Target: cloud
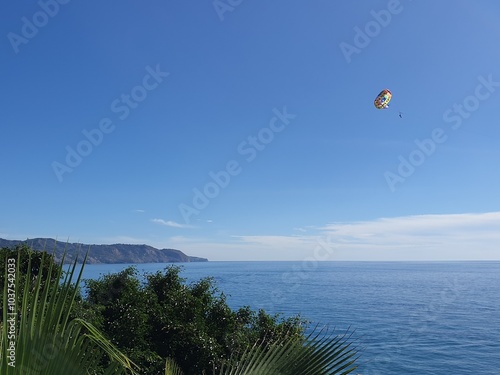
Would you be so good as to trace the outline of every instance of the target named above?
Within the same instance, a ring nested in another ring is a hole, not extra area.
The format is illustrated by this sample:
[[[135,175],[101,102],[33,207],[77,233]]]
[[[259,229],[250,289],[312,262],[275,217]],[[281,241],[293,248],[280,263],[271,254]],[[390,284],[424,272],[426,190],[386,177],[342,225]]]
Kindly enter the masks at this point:
[[[145,210],[141,209],[136,209],[134,210],[133,211],[133,212],[140,213],[145,213]]]
[[[188,228],[193,228],[193,226],[185,224],[181,224],[170,220],[166,221],[162,219],[152,219],[151,221],[158,224],[174,228],[183,228],[181,229]]]
[[[291,260],[300,260],[304,258],[317,247],[318,239],[311,237],[277,236],[225,236],[217,238],[186,236],[173,236],[163,241],[170,247],[181,250],[190,255],[206,257],[213,261],[249,261],[256,260],[273,261],[282,260],[286,261]]]
[[[484,236],[493,236],[500,239],[500,211],[490,213],[447,214],[439,215],[419,215],[390,218],[381,218],[370,221],[363,221],[348,223],[332,223],[319,229],[340,241],[350,242],[355,241],[372,243],[377,242],[385,243],[390,242],[397,243],[404,239],[435,241],[441,238],[479,239]]]
[[[286,249],[300,248],[309,245],[314,241],[316,237],[312,236],[289,236],[267,235],[257,236],[232,236],[236,239],[240,241],[240,243],[244,243],[248,245],[259,246],[271,247],[277,249],[279,248]]]
[[[385,261],[427,261],[478,260],[500,260],[500,212],[484,213],[447,214],[431,215],[416,215],[387,218],[378,218],[374,220],[334,223],[314,228],[308,227],[308,232],[294,235],[236,235],[225,241],[218,242],[213,239],[188,239],[184,237],[171,238],[178,248],[194,251],[201,256],[205,256],[215,260],[300,260],[315,258],[319,253],[318,248],[322,246],[328,248],[328,255],[320,260]]]
[[[297,227],[292,229],[295,231],[304,233],[307,232],[307,229],[301,227]]]
[[[431,260],[446,259],[451,260],[474,259],[500,259],[500,212],[484,213],[447,214],[433,215],[418,215],[389,218],[381,218],[370,221],[363,221],[347,223],[335,223],[327,225],[320,229],[324,235],[344,249],[370,251],[373,257],[380,257],[384,259],[399,258],[422,260],[427,259]]]

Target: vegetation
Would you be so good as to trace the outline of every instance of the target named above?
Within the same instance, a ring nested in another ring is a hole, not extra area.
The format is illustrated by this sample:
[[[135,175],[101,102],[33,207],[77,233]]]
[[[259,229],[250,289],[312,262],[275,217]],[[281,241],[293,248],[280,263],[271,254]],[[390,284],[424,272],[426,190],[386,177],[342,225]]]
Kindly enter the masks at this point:
[[[34,253],[26,248],[22,247],[13,253],[3,248],[1,254],[5,257],[1,262],[6,265],[2,280],[3,285],[2,304],[3,308],[0,337],[0,373],[5,375],[16,374],[52,374],[57,375],[98,373],[105,374],[117,374],[124,373],[128,370],[133,373],[133,364],[115,347],[109,343],[93,325],[80,319],[70,319],[70,312],[75,300],[77,290],[72,284],[75,274],[75,267],[63,276],[62,268],[50,260],[46,253]],[[108,366],[97,366],[104,354],[108,355]],[[82,273],[77,275],[77,284]]]
[[[350,337],[333,335],[322,331],[306,336],[304,330],[304,321],[298,317],[286,319],[268,314],[262,310],[256,312],[247,307],[232,311],[227,304],[225,295],[217,290],[213,279],[207,278],[188,284],[180,275],[181,268],[172,266],[140,278],[134,267],[93,280],[86,280],[83,295],[79,289],[81,273],[76,276],[74,264],[70,272],[64,274],[60,265],[46,252],[34,252],[25,246],[18,246],[15,250],[0,249],[0,261],[6,265],[6,272],[0,276],[0,284],[3,288],[2,303],[2,325],[0,351],[0,369],[2,374],[17,374],[9,364],[9,295],[10,279],[8,267],[9,259],[16,259],[17,331],[16,370],[23,366],[29,369],[28,374],[76,374],[80,373],[103,374],[114,373],[183,375],[220,374],[348,374],[355,369],[356,352],[351,346]]]
[[[87,280],[88,295],[85,300],[87,306],[86,311],[98,311],[99,321],[94,324],[142,368],[144,374],[164,374],[165,357],[173,357],[186,375],[212,372],[212,368],[217,368],[234,353],[243,353],[245,349],[258,341],[263,341],[268,344],[288,336],[300,336],[304,332],[299,318],[281,319],[277,316],[270,316],[262,310],[253,313],[248,306],[233,312],[228,306],[224,294],[218,293],[210,277],[188,285],[180,275],[180,267],[172,266],[152,274],[146,275],[144,284],[139,280],[136,269],[131,267],[119,273],[104,276],[97,280]]]

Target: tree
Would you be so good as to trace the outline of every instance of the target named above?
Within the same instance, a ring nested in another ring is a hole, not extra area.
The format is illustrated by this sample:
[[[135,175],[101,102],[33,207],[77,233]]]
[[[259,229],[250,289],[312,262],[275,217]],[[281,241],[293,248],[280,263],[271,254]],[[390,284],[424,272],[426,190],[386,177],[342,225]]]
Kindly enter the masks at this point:
[[[164,359],[151,349],[151,343],[148,341],[151,335],[151,331],[156,328],[151,325],[151,311],[157,303],[155,296],[145,292],[142,284],[137,275],[137,270],[133,267],[129,267],[121,272],[104,276],[97,280],[85,280],[87,294],[82,303],[84,307],[80,309],[91,322],[109,338],[112,343],[118,347],[141,368],[141,373],[148,374],[163,373]]]
[[[5,375],[14,374],[39,374],[56,375],[100,373],[107,374],[123,374],[127,371],[134,374],[134,365],[123,354],[107,341],[93,325],[81,319],[70,319],[70,314],[78,289],[71,283],[75,276],[76,260],[69,272],[63,277],[63,266],[54,263],[46,252],[37,253],[27,252],[22,247],[15,257],[8,251],[3,276],[3,310],[0,334],[0,373]],[[100,362],[103,352],[109,356],[109,364],[102,372],[96,364]],[[76,282],[77,286],[81,276],[81,269]]]
[[[19,303],[23,290],[28,273],[32,281],[36,280],[40,272],[42,273],[41,278],[41,288],[48,282],[57,281],[57,270],[53,267],[55,264],[54,257],[50,254],[33,250],[25,244],[21,244],[11,248],[4,247],[0,249],[0,264],[5,265],[5,270],[7,270],[9,259],[17,261],[13,262],[19,267],[19,271],[17,274],[17,284],[20,288],[20,292],[17,297]],[[4,290],[5,277],[5,273],[0,271],[0,290]],[[0,294],[0,316],[2,315],[3,299],[3,294]],[[52,270],[49,276],[50,268]]]
[[[173,357],[186,375],[208,373],[214,368],[219,368],[232,357],[236,358],[235,353],[243,353],[250,346],[259,340],[268,344],[290,334],[303,335],[303,321],[298,317],[284,319],[277,315],[272,317],[263,310],[256,312],[247,307],[234,311],[228,306],[225,295],[217,290],[214,278],[205,278],[188,285],[180,275],[181,267],[169,266],[165,270],[143,276],[142,283],[138,278],[136,269],[132,267],[116,274],[106,275],[97,280],[86,281],[88,291],[86,301],[102,318],[95,324],[140,367],[143,374],[163,374],[165,357]]]

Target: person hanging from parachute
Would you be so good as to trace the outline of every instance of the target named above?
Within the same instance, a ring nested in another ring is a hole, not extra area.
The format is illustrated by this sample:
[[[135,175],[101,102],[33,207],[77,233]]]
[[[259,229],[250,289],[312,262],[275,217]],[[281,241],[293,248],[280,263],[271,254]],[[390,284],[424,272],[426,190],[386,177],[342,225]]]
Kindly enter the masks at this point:
[[[389,108],[389,102],[390,102],[392,98],[392,94],[390,90],[388,89],[383,89],[374,100],[374,104],[377,109],[385,109]],[[402,118],[402,112],[399,112],[399,117]]]

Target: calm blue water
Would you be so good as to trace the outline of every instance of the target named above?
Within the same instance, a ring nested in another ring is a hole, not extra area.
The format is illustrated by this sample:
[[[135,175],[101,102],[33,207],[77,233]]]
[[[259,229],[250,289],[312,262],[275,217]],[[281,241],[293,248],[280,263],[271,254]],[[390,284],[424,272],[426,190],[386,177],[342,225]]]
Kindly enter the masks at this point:
[[[229,304],[234,308],[248,304],[253,310],[263,308],[270,313],[282,313],[286,316],[300,314],[312,322],[335,327],[339,334],[349,327],[353,328],[362,346],[359,373],[365,375],[443,374],[464,375],[500,375],[500,262],[323,262],[317,263],[295,262],[210,262],[182,264],[182,276],[191,282],[212,275],[217,281],[219,289],[227,295]],[[84,278],[96,278],[102,274],[118,272],[127,265],[86,265]],[[139,271],[153,272],[165,268],[165,264],[136,265]]]

